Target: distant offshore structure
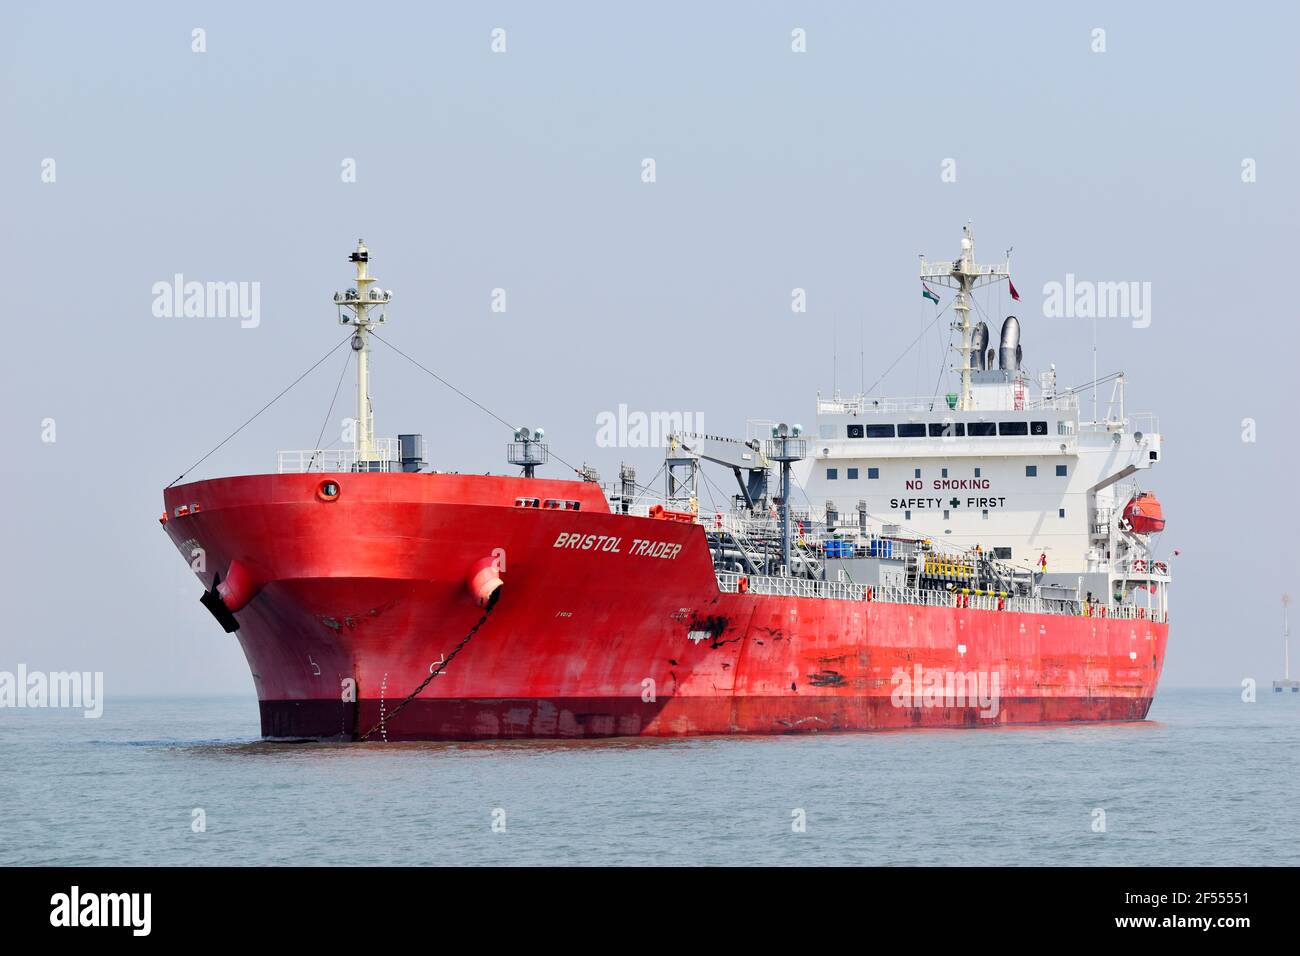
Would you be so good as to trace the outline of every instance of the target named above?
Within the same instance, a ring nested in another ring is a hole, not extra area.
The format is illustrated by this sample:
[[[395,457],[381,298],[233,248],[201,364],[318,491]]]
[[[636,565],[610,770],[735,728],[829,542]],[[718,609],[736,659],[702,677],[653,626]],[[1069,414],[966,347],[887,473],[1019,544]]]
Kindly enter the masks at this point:
[[[1289,670],[1289,633],[1288,610],[1290,599],[1289,594],[1283,594],[1282,599],[1283,619],[1284,659],[1284,678],[1273,682],[1273,689],[1275,693],[1281,693],[1288,690],[1293,693],[1300,693],[1300,680],[1291,678]]]

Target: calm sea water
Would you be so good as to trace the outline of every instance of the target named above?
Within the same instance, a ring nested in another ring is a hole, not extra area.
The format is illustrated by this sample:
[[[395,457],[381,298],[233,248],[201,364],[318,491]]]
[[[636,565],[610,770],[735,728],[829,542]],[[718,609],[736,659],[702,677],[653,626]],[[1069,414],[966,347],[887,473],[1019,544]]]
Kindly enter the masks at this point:
[[[39,864],[945,864],[1300,864],[1300,694],[1243,703],[1235,691],[1164,690],[1147,722],[1123,725],[786,737],[568,743],[416,744],[270,744],[257,741],[257,707],[253,699],[111,699],[100,720],[83,719],[78,711],[0,711],[0,863]],[[205,812],[206,833],[191,829],[195,807]],[[1105,810],[1105,833],[1093,832],[1096,809]],[[806,815],[806,832],[791,828],[799,809]]]

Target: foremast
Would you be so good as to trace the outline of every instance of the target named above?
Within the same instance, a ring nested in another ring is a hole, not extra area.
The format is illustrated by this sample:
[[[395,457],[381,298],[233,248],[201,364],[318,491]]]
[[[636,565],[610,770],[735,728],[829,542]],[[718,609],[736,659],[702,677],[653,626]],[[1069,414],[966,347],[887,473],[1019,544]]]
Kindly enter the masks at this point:
[[[369,336],[372,325],[386,323],[386,308],[391,298],[391,290],[382,290],[373,287],[377,280],[368,274],[369,253],[362,239],[358,239],[357,249],[348,257],[356,266],[355,287],[334,295],[340,323],[356,328],[350,344],[357,361],[357,408],[354,437],[355,468],[360,471],[378,470],[374,464],[380,459],[375,450],[373,409],[370,401],[368,357],[370,346]]]
[[[1010,277],[1009,258],[999,265],[980,265],[975,260],[973,232],[968,222],[963,228],[959,258],[949,261],[928,261],[922,256],[920,266],[920,278],[957,291],[952,305],[956,318],[951,327],[961,333],[961,344],[958,348],[961,354],[958,410],[969,410],[973,408],[971,383],[974,367],[972,360],[974,327],[970,321],[971,292],[975,289]]]

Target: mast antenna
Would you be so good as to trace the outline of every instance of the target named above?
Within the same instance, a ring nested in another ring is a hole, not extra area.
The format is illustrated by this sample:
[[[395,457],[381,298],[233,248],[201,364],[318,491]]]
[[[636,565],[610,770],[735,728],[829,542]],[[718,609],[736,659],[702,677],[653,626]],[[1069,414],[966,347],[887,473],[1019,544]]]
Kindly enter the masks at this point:
[[[948,261],[927,261],[922,255],[919,278],[957,291],[952,306],[957,317],[951,327],[961,332],[961,362],[959,368],[961,379],[958,410],[970,410],[973,406],[971,384],[973,368],[972,357],[973,327],[970,320],[971,292],[976,289],[1010,277],[1009,264],[1009,248],[1007,258],[1002,264],[982,265],[975,262],[975,248],[973,231],[969,221],[963,228],[959,258]]]
[[[333,294],[340,324],[353,326],[355,330],[350,344],[357,357],[357,411],[354,440],[355,471],[380,471],[386,466],[375,453],[373,410],[369,396],[369,380],[368,357],[370,350],[369,334],[371,326],[386,323],[386,309],[392,295],[391,291],[371,287],[378,281],[368,274],[369,253],[362,239],[358,239],[357,249],[348,257],[356,266],[355,287]]]
[[[860,317],[859,327],[860,339],[859,359],[860,369],[860,379],[859,394],[865,396],[865,390],[864,325],[862,318]]]
[[[837,320],[832,318],[833,353],[832,396],[837,401],[839,397],[837,382],[838,366]]]

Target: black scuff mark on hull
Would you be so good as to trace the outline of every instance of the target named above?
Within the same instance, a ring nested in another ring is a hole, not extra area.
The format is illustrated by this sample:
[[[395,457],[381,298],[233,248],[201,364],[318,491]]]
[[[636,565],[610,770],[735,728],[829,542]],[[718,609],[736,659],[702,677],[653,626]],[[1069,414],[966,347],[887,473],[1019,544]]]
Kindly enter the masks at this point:
[[[716,616],[700,617],[696,616],[692,618],[688,628],[691,633],[702,632],[709,634],[712,639],[709,645],[711,649],[716,649],[730,643],[740,642],[741,636],[723,640],[719,639],[727,630],[731,622],[728,617]]]
[[[370,609],[366,614],[370,617],[376,617],[385,612],[397,606],[398,601],[391,601]]]
[[[809,682],[812,686],[821,687],[833,687],[842,685],[845,681],[845,677],[838,672],[833,670],[823,670],[809,676]]]
[[[340,634],[345,627],[350,631],[355,629],[357,624],[356,618],[350,615],[344,617],[342,621],[332,616],[324,615],[319,618],[322,624]],[[375,609],[370,614],[376,614],[382,609]]]

